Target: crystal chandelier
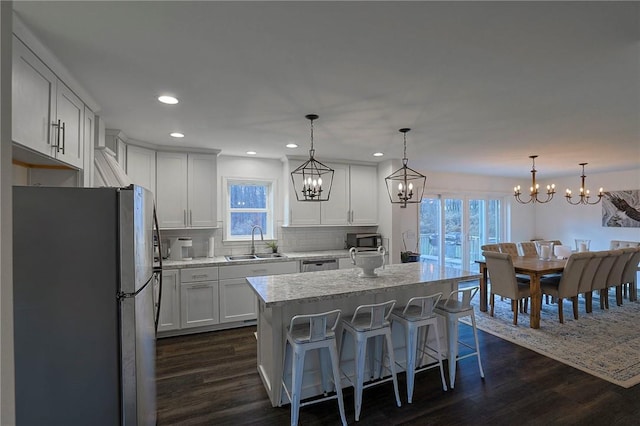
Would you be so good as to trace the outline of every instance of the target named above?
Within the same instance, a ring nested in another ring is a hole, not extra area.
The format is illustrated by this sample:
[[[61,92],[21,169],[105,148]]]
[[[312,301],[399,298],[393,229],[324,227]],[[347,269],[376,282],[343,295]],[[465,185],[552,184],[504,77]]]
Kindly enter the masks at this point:
[[[314,148],[313,125],[313,121],[319,118],[317,114],[309,114],[305,116],[311,123],[311,148],[309,152],[310,159],[291,172],[291,177],[296,195],[297,201],[328,201],[330,194],[334,172],[335,171],[314,158],[315,152]]]
[[[387,177],[385,179],[388,193],[392,204],[400,204],[400,208],[406,208],[408,203],[419,203],[422,201],[426,180],[425,176],[412,169],[407,166],[408,162],[406,151],[406,135],[411,129],[407,128],[403,128],[398,130],[403,133],[404,143],[404,156],[402,160],[402,167]]]
[[[594,205],[600,202],[604,194],[602,186],[599,190],[598,197],[597,201],[591,202],[589,201],[590,195],[590,191],[585,188],[585,182],[586,176],[584,170],[585,166],[589,163],[578,163],[582,167],[581,184],[579,192],[579,199],[574,202],[571,199],[572,195],[572,191],[569,189],[566,190],[565,196],[568,202],[573,205],[583,204],[584,205]]]
[[[537,155],[532,155],[528,157],[532,159],[532,168],[531,172],[532,176],[532,184],[530,188],[530,199],[525,201],[520,198],[521,193],[521,189],[520,185],[514,187],[514,194],[516,201],[522,204],[535,203],[546,203],[552,200],[555,193],[555,184],[547,185],[547,196],[545,200],[538,199],[539,191],[539,184],[536,183],[536,179],[535,158],[537,158]]]

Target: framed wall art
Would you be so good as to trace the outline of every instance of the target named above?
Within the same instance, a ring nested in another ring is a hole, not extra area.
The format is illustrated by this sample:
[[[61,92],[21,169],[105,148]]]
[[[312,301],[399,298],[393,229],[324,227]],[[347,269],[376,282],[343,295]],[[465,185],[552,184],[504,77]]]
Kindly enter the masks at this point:
[[[607,227],[640,227],[640,190],[623,190],[619,191],[611,191],[605,192],[602,201],[602,226]]]

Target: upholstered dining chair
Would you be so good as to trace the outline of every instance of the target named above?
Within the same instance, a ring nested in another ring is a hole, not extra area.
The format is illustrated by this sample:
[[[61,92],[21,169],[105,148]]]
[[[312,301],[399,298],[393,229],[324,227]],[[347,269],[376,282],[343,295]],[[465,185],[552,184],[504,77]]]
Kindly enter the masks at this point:
[[[637,301],[637,278],[638,268],[640,261],[640,247],[635,247],[635,252],[632,252],[631,255],[624,268],[622,276],[622,280],[623,286],[629,285],[629,301]]]
[[[623,253],[619,250],[606,250],[606,256],[602,258],[597,270],[596,271],[592,281],[592,291],[599,291],[600,307],[602,309],[609,309],[608,296],[608,279],[616,259]]]
[[[563,308],[563,300],[567,298],[572,299],[574,319],[578,320],[578,289],[581,277],[584,270],[591,257],[593,257],[592,252],[583,252],[581,253],[574,253],[570,256],[564,269],[561,275],[555,276],[545,276],[541,278],[541,287],[542,293],[552,296],[558,305],[558,315],[560,323],[564,323]]]
[[[490,302],[491,306],[490,315],[494,317],[495,297],[496,294],[511,299],[511,304],[513,315],[513,324],[517,326],[518,312],[521,308],[520,301],[526,301],[530,296],[529,280],[522,278],[516,276],[512,260],[511,255],[505,253],[483,252],[486,260],[487,268],[491,284],[490,288],[491,292]],[[522,310],[526,312],[526,302]]]
[[[592,295],[594,278],[602,260],[608,255],[608,251],[596,251],[594,252],[589,252],[592,256],[585,267],[580,279],[578,290],[578,294],[583,294],[585,299],[585,310],[588,314],[592,312]]]
[[[535,242],[531,241],[525,241],[523,242],[519,242],[518,245],[520,250],[520,254],[525,257],[536,257],[539,255],[538,254]]]
[[[485,251],[498,252],[500,251],[499,246],[498,244],[487,244],[481,246],[481,250],[484,252]]]
[[[504,242],[506,243],[499,243],[499,248],[501,253],[505,253],[515,257],[519,256],[518,248],[517,247],[516,243],[508,242]]]
[[[608,278],[608,287],[614,287],[616,294],[616,303],[620,307],[623,303],[622,291],[623,277],[624,270],[633,253],[637,250],[631,246],[618,249],[621,253],[616,259]]]

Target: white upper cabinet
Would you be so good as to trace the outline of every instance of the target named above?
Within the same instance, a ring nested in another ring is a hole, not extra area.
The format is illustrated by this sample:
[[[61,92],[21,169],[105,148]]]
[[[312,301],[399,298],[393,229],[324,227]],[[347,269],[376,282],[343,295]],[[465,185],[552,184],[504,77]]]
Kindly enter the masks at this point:
[[[213,155],[188,153],[187,179],[188,199],[189,210],[188,225],[192,227],[217,227],[216,205],[217,158]]]
[[[322,225],[349,225],[349,166],[345,164],[325,164],[334,170],[333,180],[329,200],[320,202],[321,218]]]
[[[134,184],[141,186],[149,190],[155,194],[156,190],[156,151],[149,149],[132,145],[127,145],[126,150],[127,164],[126,171],[127,175]]]
[[[350,216],[349,220],[352,225],[377,225],[378,221],[377,213],[378,209],[377,189],[379,185],[376,166],[350,165]]]
[[[76,167],[82,169],[84,156],[83,119],[84,111],[84,103],[63,83],[58,80],[56,95],[56,118],[52,124],[53,129],[52,136],[52,145],[56,151],[55,155],[58,159]]]
[[[156,153],[157,176],[156,183],[156,201],[160,228],[213,227],[217,227],[216,210],[216,155],[202,154],[164,152]]]
[[[52,132],[51,119],[55,114],[55,98],[57,78],[50,69],[33,54],[24,44],[14,37],[13,42],[12,95],[12,137],[13,141],[41,153],[51,156],[50,136]]]
[[[360,226],[371,225],[377,225],[377,166],[324,163],[335,170],[329,200],[322,202],[301,202],[297,201],[294,189],[290,179],[288,183],[289,191],[289,226],[310,226],[317,225],[340,226],[356,225]],[[290,162],[290,171],[299,166],[302,162]]]
[[[83,169],[84,151],[83,125],[84,121],[84,103],[34,54],[21,41],[13,37],[12,89],[12,111],[13,141],[44,155],[59,160],[79,169]]]

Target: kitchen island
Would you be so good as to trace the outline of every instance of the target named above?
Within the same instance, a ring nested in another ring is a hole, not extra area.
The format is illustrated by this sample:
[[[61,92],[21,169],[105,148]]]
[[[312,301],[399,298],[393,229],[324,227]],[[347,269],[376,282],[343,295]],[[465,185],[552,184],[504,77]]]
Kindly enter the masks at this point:
[[[460,281],[478,280],[481,275],[455,268],[440,268],[431,264],[418,262],[412,263],[389,265],[377,270],[378,277],[372,278],[362,278],[358,276],[360,268],[269,276],[248,277],[247,280],[258,298],[258,322],[257,326],[258,352],[257,356],[258,370],[273,407],[289,403],[281,387],[286,330],[291,318],[296,315],[322,312],[337,309],[342,309],[342,318],[350,318],[358,305],[396,300],[398,306],[404,305],[411,297],[427,295],[442,292],[444,297],[457,288]],[[316,357],[310,356],[305,365],[302,394],[302,399],[322,393]],[[397,361],[404,359],[404,335],[395,327],[393,338]],[[347,367],[353,356],[352,347],[344,346],[343,367]],[[335,332],[339,343],[342,329],[339,325]],[[442,331],[441,338],[444,342],[444,322],[438,327]],[[343,380],[342,387],[347,386],[348,382]]]

